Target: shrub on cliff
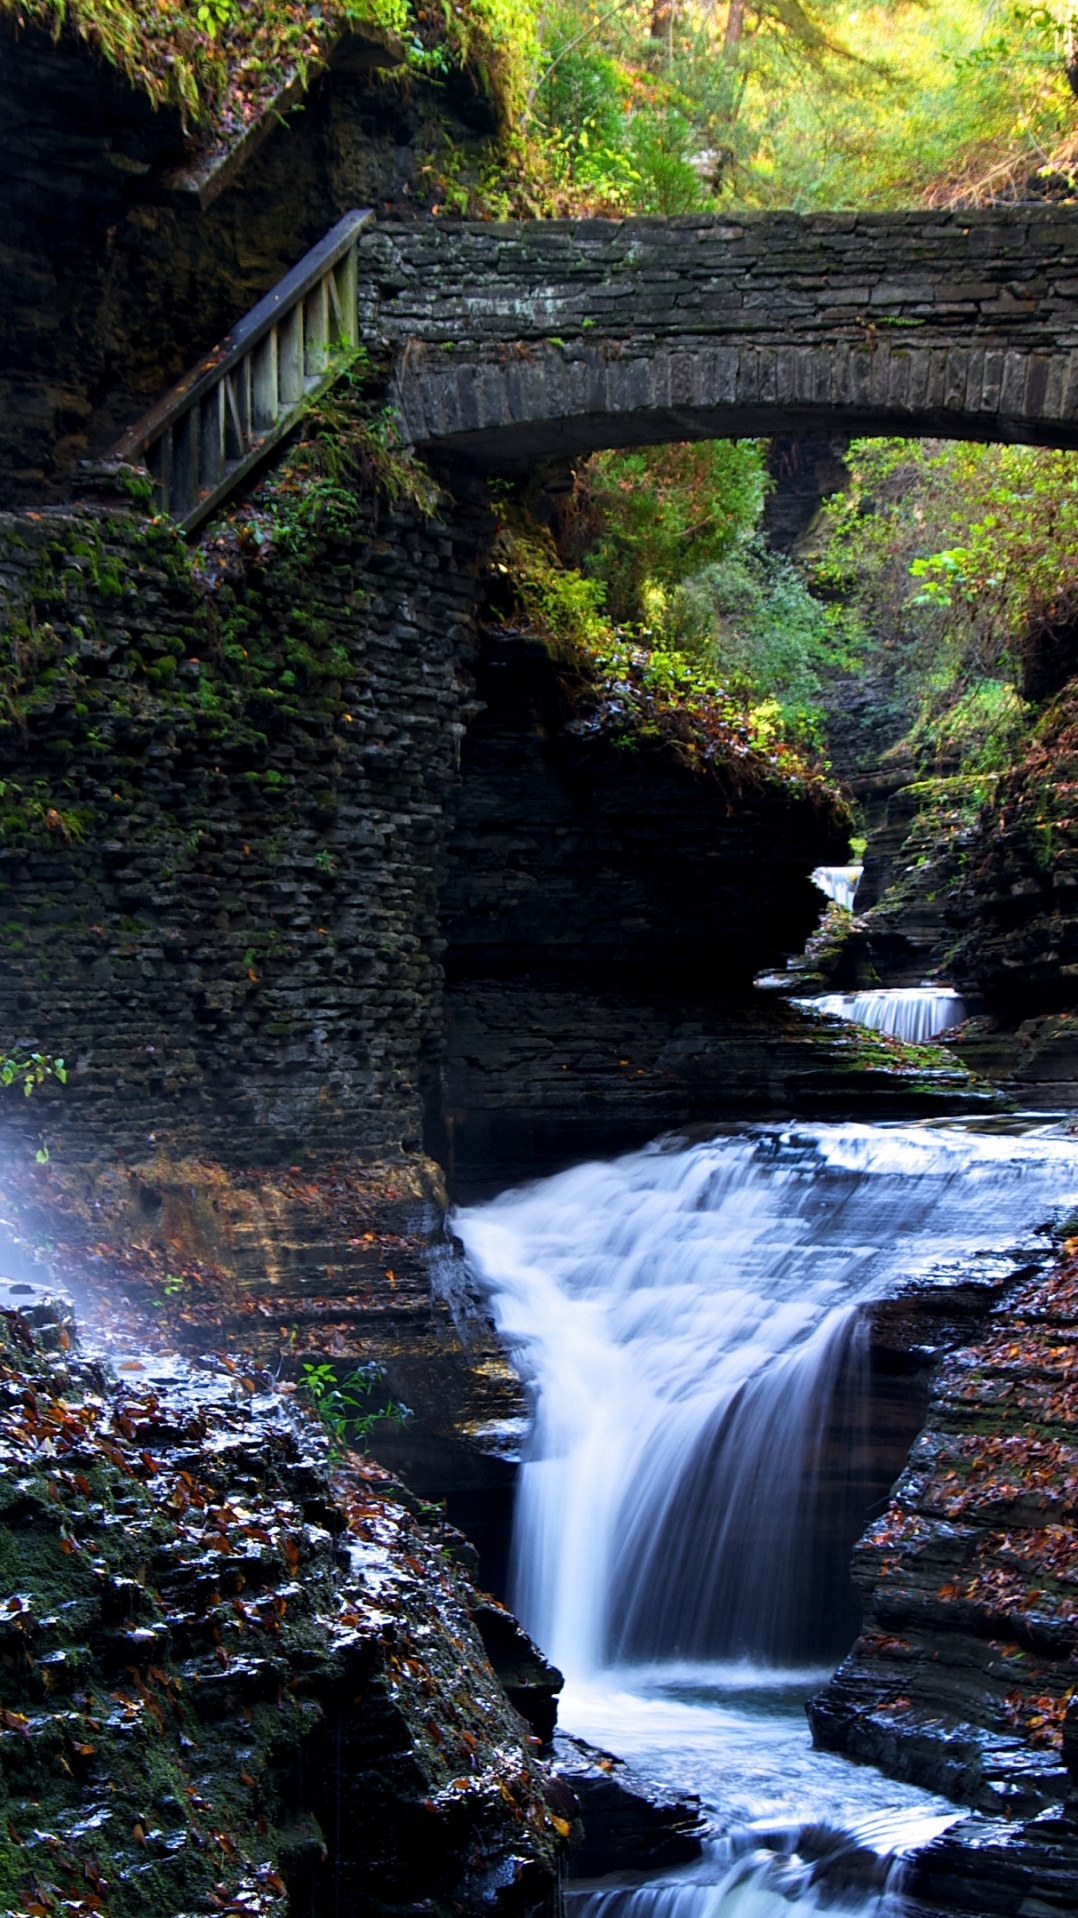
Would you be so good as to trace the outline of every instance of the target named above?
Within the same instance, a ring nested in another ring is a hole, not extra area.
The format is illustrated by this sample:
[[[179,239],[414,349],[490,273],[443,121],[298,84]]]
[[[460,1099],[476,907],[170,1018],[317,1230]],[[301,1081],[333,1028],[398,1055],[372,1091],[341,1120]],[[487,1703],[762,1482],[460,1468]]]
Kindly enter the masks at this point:
[[[326,63],[336,41],[350,29],[371,27],[404,39],[403,50],[413,68],[439,79],[454,67],[468,67],[493,104],[504,127],[517,126],[523,117],[528,82],[538,56],[533,12],[504,0],[467,0],[445,8],[412,7],[410,0],[323,0],[314,8],[295,0],[19,0],[0,0],[0,11],[18,26],[34,23],[57,35],[66,28],[84,40],[156,104],[177,106],[192,125],[228,142],[238,139],[266,111],[281,88],[296,79],[303,85]]]
[[[725,771],[739,789],[776,783],[797,787],[827,808],[845,815],[836,791],[788,733],[773,702],[752,703],[721,680],[707,660],[679,648],[660,633],[610,620],[605,611],[605,585],[561,564],[552,537],[517,504],[503,496],[500,506],[501,523],[491,558],[497,611],[522,622],[543,639],[565,670],[565,687],[576,716],[569,722],[576,731],[603,731],[629,750],[647,738],[667,738],[689,762]]]
[[[582,467],[568,510],[562,545],[569,556],[581,558],[586,576],[603,582],[610,614],[617,620],[646,619],[649,589],[657,585],[666,591],[690,576],[726,558],[757,527],[768,483],[762,442],[753,441],[678,442],[630,451],[597,453]]]
[[[750,733],[759,743],[782,739],[816,746],[821,740],[820,686],[823,674],[847,660],[846,624],[812,595],[798,569],[785,556],[769,552],[760,532],[765,497],[770,485],[761,441],[727,441],[714,443],[682,443],[596,455],[584,465],[564,521],[561,551],[580,558],[586,578],[604,586],[606,607],[615,620],[633,627],[654,651],[682,657],[687,671],[718,683],[747,716]]]

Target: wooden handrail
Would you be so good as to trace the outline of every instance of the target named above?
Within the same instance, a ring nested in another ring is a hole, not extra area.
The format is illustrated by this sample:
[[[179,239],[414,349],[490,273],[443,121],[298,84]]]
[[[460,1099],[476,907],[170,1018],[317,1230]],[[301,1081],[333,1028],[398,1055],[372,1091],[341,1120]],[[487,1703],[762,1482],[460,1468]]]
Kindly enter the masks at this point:
[[[195,529],[231,491],[337,376],[340,352],[357,344],[357,240],[360,229],[372,216],[368,209],[348,212],[196,367],[171,389],[111,450],[110,460],[145,463],[153,482],[155,509],[176,519],[186,532]]]

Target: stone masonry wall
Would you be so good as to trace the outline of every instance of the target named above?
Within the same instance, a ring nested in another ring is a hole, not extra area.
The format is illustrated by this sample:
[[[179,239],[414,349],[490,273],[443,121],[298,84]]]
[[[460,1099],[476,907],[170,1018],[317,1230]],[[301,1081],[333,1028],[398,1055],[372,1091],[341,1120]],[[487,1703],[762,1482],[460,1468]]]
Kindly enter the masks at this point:
[[[402,509],[295,558],[188,553],[170,528],[92,512],[32,514],[0,521],[0,579],[11,643],[4,662],[0,762],[0,1034],[64,1056],[72,1078],[27,1100],[8,1095],[7,1125],[91,1155],[103,1143],[137,1157],[193,1148],[233,1163],[394,1151],[419,1145],[423,1078],[438,1044],[440,971],[436,889],[445,796],[454,780],[465,706],[476,561],[486,521],[479,506],[428,523]],[[198,562],[217,569],[212,589]]]

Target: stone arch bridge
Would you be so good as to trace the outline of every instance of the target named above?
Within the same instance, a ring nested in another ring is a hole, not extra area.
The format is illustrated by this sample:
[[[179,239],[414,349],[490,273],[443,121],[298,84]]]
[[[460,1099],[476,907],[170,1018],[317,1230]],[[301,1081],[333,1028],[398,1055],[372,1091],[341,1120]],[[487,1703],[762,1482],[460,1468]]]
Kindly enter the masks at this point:
[[[1028,207],[982,212],[818,215],[766,214],[733,220],[692,216],[650,220],[394,226],[371,223],[359,240],[362,327],[394,348],[396,398],[408,436],[418,446],[466,455],[484,468],[499,469],[607,446],[677,439],[820,431],[1021,441],[1068,447],[1078,445],[1078,219],[1070,209]]]
[[[493,471],[510,471],[604,447],[669,440],[801,433],[926,435],[1078,446],[1078,220],[1069,209],[1028,207],[968,213],[843,214],[527,223],[381,222],[353,210],[112,451],[119,460],[146,460],[160,505],[191,530],[258,464],[337,374],[337,348],[362,344],[389,358],[393,396],[409,443]]]

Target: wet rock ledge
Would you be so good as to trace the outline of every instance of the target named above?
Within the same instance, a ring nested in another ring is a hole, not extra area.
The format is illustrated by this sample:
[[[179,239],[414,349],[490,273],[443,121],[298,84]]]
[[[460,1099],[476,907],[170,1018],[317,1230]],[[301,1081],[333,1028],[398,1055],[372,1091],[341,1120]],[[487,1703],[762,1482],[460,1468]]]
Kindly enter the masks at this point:
[[[947,1795],[978,1813],[935,1841],[917,1861],[915,1890],[936,1910],[1033,1918],[1074,1911],[1078,1871],[1078,1439],[1078,1241],[1068,1239],[1060,1262],[1023,1280],[995,1305],[973,1340],[941,1366],[925,1425],[883,1517],[869,1530],[855,1552],[854,1575],[863,1595],[865,1624],[853,1651],[809,1708],[815,1742]]]
[[[44,1917],[74,1911],[119,1918],[225,1913],[263,1918],[338,1909],[361,1915],[450,1907],[459,1913],[532,1914],[552,1908],[559,1848],[570,1828],[528,1728],[510,1705],[483,1650],[477,1597],[457,1559],[458,1536],[372,1464],[332,1462],[324,1435],[260,1374],[218,1359],[199,1368],[149,1357],[124,1362],[115,1375],[80,1353],[67,1309],[40,1293],[24,1310],[0,1309],[0,1906]]]

